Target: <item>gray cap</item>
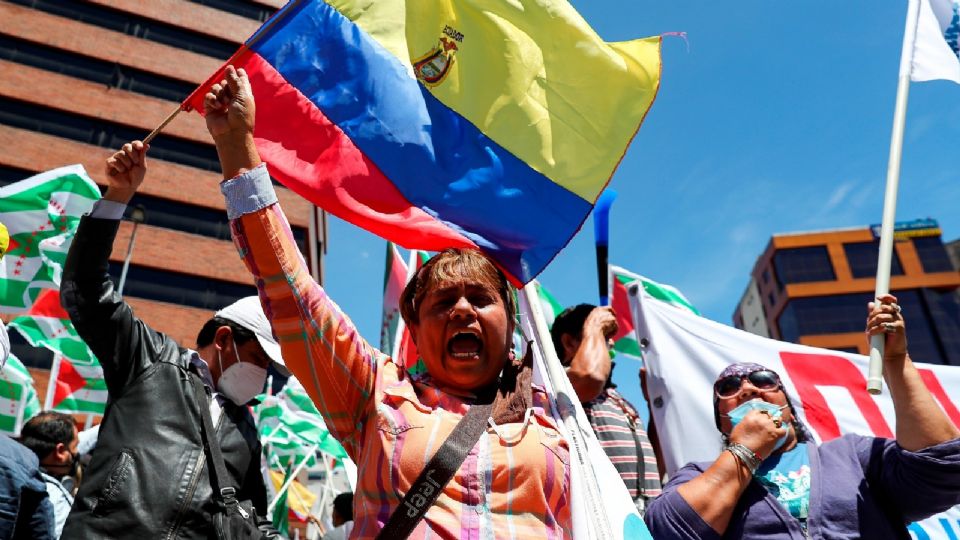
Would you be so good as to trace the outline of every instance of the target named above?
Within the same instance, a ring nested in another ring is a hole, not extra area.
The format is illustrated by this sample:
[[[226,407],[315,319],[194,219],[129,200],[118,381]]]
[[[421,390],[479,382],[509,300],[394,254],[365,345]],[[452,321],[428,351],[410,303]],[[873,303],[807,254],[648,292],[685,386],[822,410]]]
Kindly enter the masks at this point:
[[[230,305],[216,312],[214,316],[229,320],[253,332],[264,351],[273,362],[276,369],[285,376],[289,376],[290,372],[285,366],[281,353],[280,347],[272,332],[271,326],[263,311],[258,296],[250,296],[241,299]]]

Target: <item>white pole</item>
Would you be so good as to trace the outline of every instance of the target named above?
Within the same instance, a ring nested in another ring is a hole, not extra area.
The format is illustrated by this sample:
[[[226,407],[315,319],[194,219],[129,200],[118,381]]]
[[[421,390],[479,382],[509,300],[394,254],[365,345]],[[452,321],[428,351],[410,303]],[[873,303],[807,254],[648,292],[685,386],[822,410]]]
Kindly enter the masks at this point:
[[[91,413],[87,413],[84,426],[84,430],[86,430],[91,428],[93,424],[94,415]]]
[[[27,380],[21,387],[21,394],[15,418],[13,433],[14,437],[19,437],[24,421],[25,409],[29,392],[32,387],[32,380]]]
[[[889,293],[891,260],[893,251],[894,229],[903,140],[912,60],[920,7],[920,0],[911,0],[908,5],[902,52],[888,165],[885,195],[882,219],[875,291],[875,297]],[[882,394],[883,363],[885,334],[871,336],[870,343],[870,358],[867,383],[867,391],[872,394]]]
[[[558,405],[562,398],[573,407],[568,412],[561,411],[563,423],[566,428],[571,458],[578,461],[583,475],[588,512],[594,515],[592,532],[600,539],[608,539],[614,537],[602,503],[601,491],[587,453],[587,444],[576,418],[579,401],[559,360],[549,331],[536,288],[535,282],[531,281],[522,288],[522,295],[531,315],[536,341],[543,353],[543,363],[544,373],[558,398]]]
[[[122,296],[130,263],[132,257],[132,253],[135,243],[135,239],[140,221],[133,221],[133,226],[121,272],[121,274],[117,288],[118,295]]]
[[[285,479],[284,483],[268,507],[268,512],[272,512],[276,505],[279,499],[286,491],[299,473],[306,465],[309,460],[315,453],[319,446],[319,444],[314,444],[307,453],[303,460]]]
[[[43,407],[44,411],[52,409],[53,401],[56,387],[56,383],[59,373],[61,361],[61,355],[54,353],[53,365],[52,365]]]

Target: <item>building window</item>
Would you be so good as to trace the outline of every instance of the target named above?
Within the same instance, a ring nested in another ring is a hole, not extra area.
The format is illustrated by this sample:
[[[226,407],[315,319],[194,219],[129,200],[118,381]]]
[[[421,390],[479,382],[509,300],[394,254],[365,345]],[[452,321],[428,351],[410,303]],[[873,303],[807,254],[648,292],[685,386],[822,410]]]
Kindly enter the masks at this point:
[[[762,274],[763,283],[765,284],[769,283],[770,279],[770,273],[769,268],[765,268]]]
[[[941,364],[953,359],[944,355],[945,345],[955,347],[960,357],[960,338],[944,337],[949,334],[960,336],[960,308],[954,295],[950,293],[937,297],[937,306],[942,315],[932,309],[934,302],[930,301],[932,291],[914,289],[893,292],[902,308],[907,325],[907,334],[911,359],[918,362]],[[801,336],[846,333],[864,333],[867,303],[874,299],[871,293],[861,293],[832,296],[800,298],[790,300],[782,312],[777,322],[782,340],[797,343]],[[950,340],[958,341],[955,345],[950,345]]]
[[[867,278],[876,276],[879,251],[879,241],[871,242],[851,243],[843,245],[844,249],[850,269],[854,278]],[[894,250],[892,254],[891,267],[891,275],[903,275],[902,267],[897,252]]]
[[[940,236],[932,236],[913,238],[913,244],[925,272],[947,272],[955,270]]]
[[[194,276],[165,271],[132,264],[129,268],[123,292],[125,296],[129,296],[215,311],[244,297],[258,294],[254,285],[244,285],[216,280],[208,277]],[[109,271],[115,283],[119,282],[122,264],[110,262]]]
[[[813,246],[809,247],[782,249],[777,251],[774,256],[774,266],[777,280],[781,287],[788,284],[806,282],[835,281],[835,275],[826,246]]]
[[[776,296],[774,291],[770,291],[767,297],[769,306],[772,307],[776,305]]]

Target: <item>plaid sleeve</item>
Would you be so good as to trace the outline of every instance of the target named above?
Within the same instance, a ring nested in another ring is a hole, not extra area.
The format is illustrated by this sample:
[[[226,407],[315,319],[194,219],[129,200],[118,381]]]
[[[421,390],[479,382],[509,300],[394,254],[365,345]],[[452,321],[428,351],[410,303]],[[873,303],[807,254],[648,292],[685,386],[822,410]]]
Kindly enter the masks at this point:
[[[262,165],[220,185],[226,200],[233,239],[245,264],[254,277],[262,305],[280,345],[285,364],[303,385],[323,416],[331,432],[342,444],[352,459],[357,460],[359,436],[373,393],[378,359],[382,356],[361,337],[350,320],[312,278],[294,239],[289,225],[280,207],[265,166]]]

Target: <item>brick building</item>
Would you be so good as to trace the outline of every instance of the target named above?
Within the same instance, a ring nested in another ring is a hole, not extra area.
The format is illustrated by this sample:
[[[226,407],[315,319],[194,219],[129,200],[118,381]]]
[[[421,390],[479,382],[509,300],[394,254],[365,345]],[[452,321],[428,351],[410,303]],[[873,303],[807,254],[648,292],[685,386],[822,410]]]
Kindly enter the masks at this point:
[[[866,304],[873,298],[879,243],[877,226],[850,229],[774,235],[755,265],[746,291],[733,317],[735,327],[768,337],[813,346],[866,354],[868,349],[863,332],[866,316]],[[960,365],[960,272],[952,263],[942,240],[940,228],[933,219],[897,223],[892,264],[890,290],[897,296],[906,317],[911,356],[916,360],[929,363]]]
[[[281,0],[92,0],[83,2],[46,0],[0,0],[0,146],[0,185],[5,185],[42,171],[73,163],[81,163],[96,182],[102,179],[103,160],[125,142],[146,136],[195,88],[209,76],[285,1]],[[215,150],[199,115],[182,113],[152,142],[147,180],[131,205],[143,205],[147,221],[139,226],[124,293],[138,315],[153,327],[170,335],[183,345],[194,347],[197,331],[216,309],[256,290],[231,243],[218,182],[221,178]],[[281,187],[278,194],[300,245],[316,276],[321,277],[324,216],[302,198]],[[13,331],[14,351],[34,372],[41,398],[45,393],[51,354],[28,347]],[[111,274],[118,279],[133,225],[127,221],[122,224],[111,257]]]

